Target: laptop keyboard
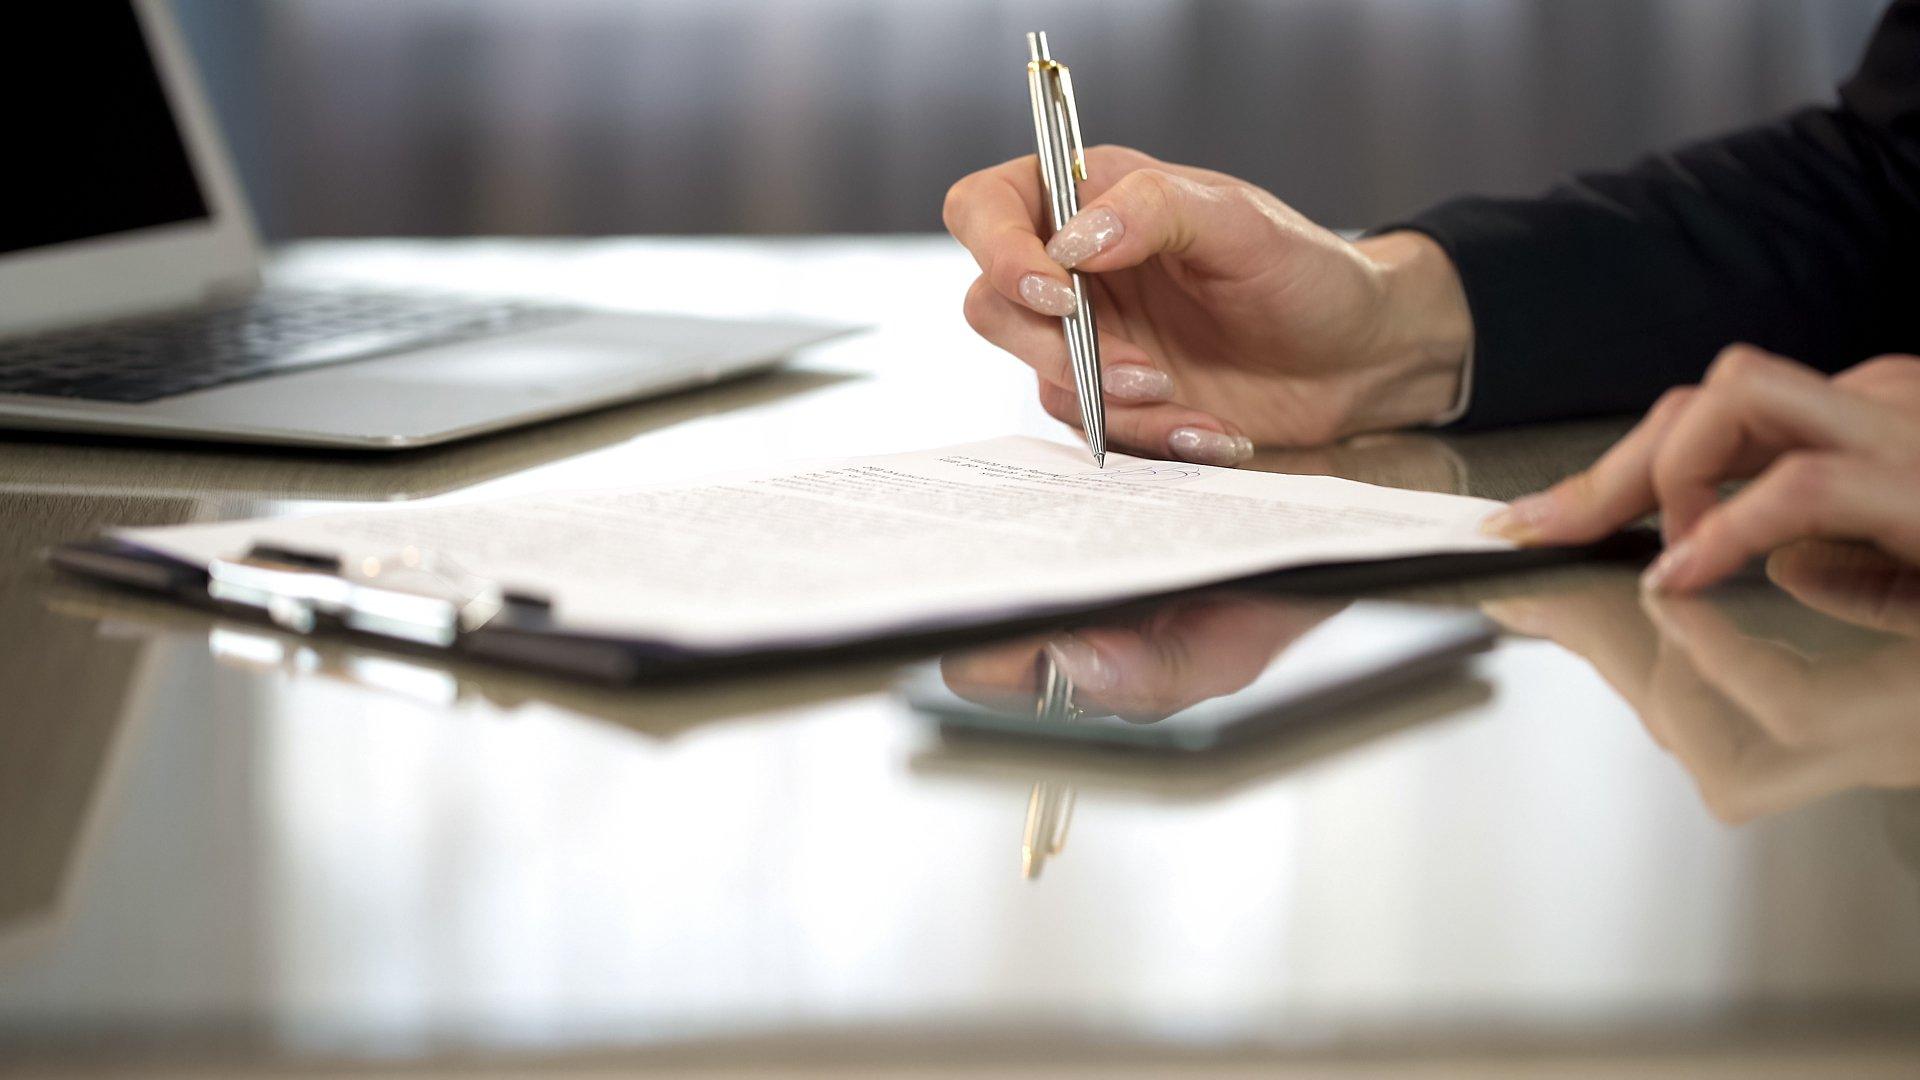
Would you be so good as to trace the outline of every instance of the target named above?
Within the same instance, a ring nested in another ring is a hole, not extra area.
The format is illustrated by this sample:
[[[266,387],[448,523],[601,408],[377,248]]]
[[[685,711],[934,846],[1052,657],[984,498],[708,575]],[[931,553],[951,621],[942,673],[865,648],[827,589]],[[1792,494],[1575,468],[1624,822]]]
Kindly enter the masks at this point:
[[[515,301],[486,300],[367,290],[269,289],[232,305],[107,322],[85,327],[0,340],[0,393],[126,403],[144,402],[261,376],[351,361],[426,346],[541,327],[581,317],[582,309]]]

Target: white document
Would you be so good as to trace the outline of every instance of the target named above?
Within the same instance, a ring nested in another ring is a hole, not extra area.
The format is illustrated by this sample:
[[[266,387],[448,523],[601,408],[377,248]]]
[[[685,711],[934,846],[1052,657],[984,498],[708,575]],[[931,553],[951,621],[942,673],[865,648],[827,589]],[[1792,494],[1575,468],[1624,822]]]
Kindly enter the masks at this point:
[[[1500,504],[1488,500],[1386,488],[1335,478],[1244,471],[1109,455],[1107,469],[1095,469],[1084,448],[1029,438],[1005,438],[930,451],[803,464],[627,489],[572,492],[453,505],[369,510],[312,517],[120,531],[119,536],[195,563],[242,555],[256,542],[338,554],[350,565],[417,547],[474,575],[548,597],[561,625],[701,648],[810,644],[1112,601],[1302,565],[1510,548],[1476,529]]]

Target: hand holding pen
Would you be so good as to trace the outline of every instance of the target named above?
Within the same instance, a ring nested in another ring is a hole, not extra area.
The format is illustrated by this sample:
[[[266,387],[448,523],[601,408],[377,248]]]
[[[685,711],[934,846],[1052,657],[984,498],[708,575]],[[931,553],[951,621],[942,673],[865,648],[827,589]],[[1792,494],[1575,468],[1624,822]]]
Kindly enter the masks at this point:
[[[1099,315],[1093,335],[1100,367],[1105,433],[1114,448],[1156,457],[1235,466],[1252,456],[1254,442],[1278,446],[1316,445],[1354,432],[1416,426],[1442,417],[1457,399],[1471,325],[1457,276],[1438,245],[1412,233],[1393,233],[1351,244],[1252,185],[1217,172],[1166,163],[1134,150],[1109,146],[1084,149],[1085,180],[1076,185],[1083,206],[1054,232],[1051,201],[1034,157],[1020,158],[974,174],[954,185],[945,202],[945,224],[977,260],[983,274],[966,296],[966,316],[978,333],[1036,369],[1041,402],[1051,415],[1076,427],[1085,427],[1069,345],[1060,322],[1086,303]],[[1068,269],[1082,276],[1079,293]]]

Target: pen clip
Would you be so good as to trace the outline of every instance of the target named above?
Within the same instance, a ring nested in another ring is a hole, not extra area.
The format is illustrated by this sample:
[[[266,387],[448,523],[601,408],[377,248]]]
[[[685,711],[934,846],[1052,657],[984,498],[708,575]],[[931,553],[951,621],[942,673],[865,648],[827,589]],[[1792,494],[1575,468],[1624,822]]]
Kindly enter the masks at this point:
[[[1046,33],[1041,31],[1027,33],[1030,58],[1028,66],[1031,76],[1038,76],[1038,80],[1032,84],[1035,94],[1034,108],[1037,127],[1042,124],[1043,106],[1038,96],[1044,87],[1050,99],[1048,107],[1057,103],[1066,123],[1070,157],[1069,165],[1072,178],[1083,182],[1088,179],[1083,141],[1069,68],[1052,57]]]
[[[1085,162],[1084,145],[1068,66],[1052,60],[1051,67],[1054,73],[1067,122],[1072,158],[1072,165],[1075,178],[1083,182],[1089,180]]]

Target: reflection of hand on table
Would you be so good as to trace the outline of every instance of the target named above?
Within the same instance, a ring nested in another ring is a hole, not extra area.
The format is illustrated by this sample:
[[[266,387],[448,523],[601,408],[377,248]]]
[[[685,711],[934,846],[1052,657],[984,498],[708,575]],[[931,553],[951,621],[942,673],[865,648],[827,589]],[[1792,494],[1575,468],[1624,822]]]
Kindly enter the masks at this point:
[[[1802,544],[1774,555],[1768,574],[1794,597],[1835,618],[1901,635],[1864,647],[1811,657],[1786,645],[1742,632],[1714,602],[1695,599],[1648,597],[1642,602],[1629,587],[1598,589],[1570,595],[1490,603],[1486,612],[1512,629],[1551,639],[1585,657],[1640,715],[1650,734],[1686,767],[1715,815],[1736,822],[1776,813],[1855,787],[1902,788],[1920,786],[1920,581],[1911,570],[1866,549],[1824,544]]]
[[[1251,683],[1285,647],[1345,606],[1345,602],[1272,598],[1248,594],[1210,594],[1168,601],[1135,620],[1079,626],[1067,631],[949,655],[941,659],[942,678],[956,694],[982,704],[1003,705],[1010,696],[1035,693],[1037,664],[1045,655],[1074,683],[1074,704],[1090,715],[1117,715],[1136,722],[1157,721],[1204,700],[1232,693]]]
[[[1843,622],[1904,637],[1920,640],[1920,569],[1864,546],[1826,542],[1805,542],[1782,549],[1769,558],[1766,572],[1772,581],[1805,605]]]

